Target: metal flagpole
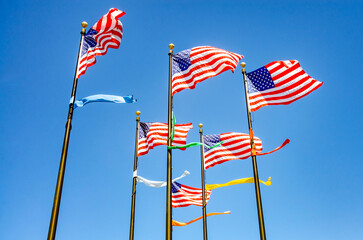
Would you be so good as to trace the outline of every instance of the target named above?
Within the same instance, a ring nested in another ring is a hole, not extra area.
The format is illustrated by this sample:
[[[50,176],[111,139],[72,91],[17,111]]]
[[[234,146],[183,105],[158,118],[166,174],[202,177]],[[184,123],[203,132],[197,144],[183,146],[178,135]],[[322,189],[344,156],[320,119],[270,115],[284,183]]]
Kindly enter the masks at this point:
[[[251,155],[252,159],[254,175],[255,190],[256,196],[257,207],[259,223],[260,237],[261,240],[266,240],[266,235],[265,230],[263,213],[261,197],[259,181],[259,180],[256,157],[255,155]],[[242,62],[241,64],[244,83],[245,96],[246,102],[247,113],[249,129],[250,133],[252,130],[252,125],[250,107],[248,95],[246,75],[246,71],[245,69],[246,63]],[[254,149],[254,141],[252,137],[250,142],[251,146],[251,150]]]
[[[138,141],[139,135],[140,117],[141,112],[140,111],[136,111],[136,116],[137,114],[136,121],[136,128],[135,147],[134,160],[133,177],[132,196],[131,210],[130,227],[129,240],[133,240],[134,238],[134,229],[135,211],[135,207],[136,191],[136,187],[137,181],[136,176],[137,172],[138,154]]]
[[[209,239],[207,237],[207,225],[206,206],[205,187],[205,175],[204,156],[204,148],[202,144],[201,146],[201,174],[202,192],[202,201],[203,207],[202,205],[203,219],[203,239],[205,240]],[[203,143],[203,124],[201,123],[199,124],[200,142]]]
[[[77,61],[72,91],[70,104],[69,105],[69,110],[66,125],[66,129],[64,138],[61,158],[58,175],[56,187],[53,204],[52,212],[51,217],[48,234],[48,240],[54,240],[55,238],[56,231],[60,205],[64,176],[68,149],[70,134],[72,126],[73,108],[75,99],[78,80],[77,75],[77,71],[79,63],[84,37],[86,31],[86,27],[88,26],[87,22],[82,22],[81,36]]]
[[[166,209],[166,240],[172,240],[172,149],[167,149],[167,174]],[[168,138],[167,145],[169,148],[172,144],[172,138],[171,140],[172,133],[172,108],[173,104],[172,89],[172,59],[174,46],[171,42],[171,44],[169,44],[169,77],[168,100]]]

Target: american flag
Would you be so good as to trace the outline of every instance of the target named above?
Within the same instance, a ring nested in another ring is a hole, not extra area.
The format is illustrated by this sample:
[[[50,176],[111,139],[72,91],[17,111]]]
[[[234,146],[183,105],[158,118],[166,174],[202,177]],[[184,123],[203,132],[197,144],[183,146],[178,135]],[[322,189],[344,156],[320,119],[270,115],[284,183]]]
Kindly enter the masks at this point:
[[[230,69],[232,73],[243,56],[238,54],[213,47],[207,46],[202,46],[200,47],[196,47],[182,51],[174,55],[172,65],[172,95],[185,89],[194,89],[196,84],[204,80],[219,74]]]
[[[204,153],[205,169],[209,168],[227,161],[241,159],[245,159],[251,156],[250,138],[251,137],[247,134],[232,132],[227,133],[208,135],[203,135],[203,142],[208,146],[213,146],[223,140],[223,144],[219,146],[214,148],[210,148],[204,147]],[[262,142],[258,137],[254,137],[255,148],[256,152],[262,152]]]
[[[285,61],[275,61],[268,64],[261,68],[247,74],[247,82],[249,94],[250,111],[255,111],[264,106],[271,105],[287,105],[307,95],[320,87],[323,83],[314,79],[304,72],[297,60],[289,60]]]
[[[202,197],[202,190],[203,189],[190,187],[173,181],[172,186],[172,206],[173,208],[182,207],[186,207],[190,205],[203,206]],[[206,204],[209,200],[210,196],[212,192],[212,190],[207,190],[205,191],[206,195]]]
[[[85,73],[88,67],[94,65],[96,62],[96,56],[103,55],[107,53],[108,48],[113,48],[117,49],[120,45],[123,34],[123,28],[122,23],[118,19],[126,13],[115,8],[111,8],[107,14],[105,15],[85,34],[78,66],[77,73],[77,78],[78,78]]]
[[[153,149],[156,146],[163,145],[167,145],[168,133],[168,124],[164,123],[155,122],[151,123],[140,122],[139,136],[138,145],[138,156],[144,155],[148,153],[149,149]],[[186,124],[175,124],[175,133],[173,141],[173,146],[181,146],[186,145],[186,141],[187,135],[189,130],[193,128],[192,123]],[[184,148],[180,150],[186,150]]]

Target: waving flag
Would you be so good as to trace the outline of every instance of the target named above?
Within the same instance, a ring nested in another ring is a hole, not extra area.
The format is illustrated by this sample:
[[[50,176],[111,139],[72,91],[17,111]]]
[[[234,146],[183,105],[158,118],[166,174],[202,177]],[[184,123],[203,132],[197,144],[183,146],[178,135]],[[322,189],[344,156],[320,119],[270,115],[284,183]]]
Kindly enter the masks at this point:
[[[204,187],[209,190],[212,190],[216,188],[224,187],[229,186],[240,184],[250,183],[254,183],[254,178],[252,177],[248,177],[250,178],[245,178],[233,180],[229,182],[221,184],[208,184]],[[259,182],[266,185],[266,186],[270,186],[271,184],[271,177],[269,177],[267,181],[263,181],[259,179]]]
[[[173,208],[182,207],[186,207],[190,205],[192,205],[203,206],[202,199],[202,189],[190,187],[173,181],[172,186],[172,206]],[[211,190],[207,190],[205,191],[206,195],[206,204],[209,200],[210,196],[212,192]]]
[[[213,47],[207,46],[201,46],[179,52],[173,56],[172,69],[172,95],[185,89],[194,89],[196,84],[208,78],[216,76],[221,73],[230,69],[233,72],[239,62],[244,56]]]
[[[163,145],[167,145],[168,133],[168,124],[164,123],[155,122],[151,123],[140,122],[139,138],[138,149],[138,156],[141,156],[147,154],[149,150],[154,148],[156,146]],[[175,133],[174,138],[172,142],[173,146],[182,146],[186,144],[186,140],[187,136],[189,130],[193,128],[192,123],[186,124],[175,124]],[[181,150],[185,150],[185,148],[181,148]]]
[[[136,177],[137,182],[141,182],[150,187],[157,188],[164,187],[168,184],[167,183],[166,181],[157,181],[149,180],[140,176],[137,175],[137,171],[134,171],[133,177]],[[178,177],[173,179],[172,182],[178,181],[180,179],[190,174],[186,169],[182,175]]]
[[[203,135],[203,140],[205,145],[212,146],[219,142],[223,141],[222,145],[214,148],[210,148],[204,147],[204,151],[205,155],[204,157],[205,165],[205,169],[209,168],[227,161],[241,159],[245,159],[251,156],[250,137],[248,134],[229,132],[231,133],[226,133],[210,135]],[[258,138],[254,136],[255,148],[256,152],[262,152],[262,141]]]
[[[275,61],[268,64],[261,68],[247,74],[247,82],[249,94],[250,111],[255,111],[264,106],[271,105],[287,105],[307,95],[320,87],[323,83],[314,79],[304,72],[297,60],[290,60],[286,61]]]
[[[75,101],[74,104],[74,109],[78,107],[82,107],[87,104],[89,103],[98,102],[102,102],[121,103],[132,103],[136,102],[136,98],[135,100],[132,95],[126,96],[107,95],[103,94],[95,94],[97,95],[92,95]]]
[[[188,222],[181,222],[173,220],[172,221],[172,226],[185,226],[195,222],[201,219],[203,219],[203,216],[199,217]],[[221,213],[212,213],[206,214],[207,217],[216,215],[231,214],[230,210],[225,212]]]
[[[126,13],[115,8],[111,8],[107,14],[105,15],[85,34],[78,66],[77,73],[77,78],[78,78],[85,73],[88,67],[94,65],[96,62],[96,56],[103,55],[107,53],[108,48],[113,48],[117,49],[120,45],[123,34],[123,27],[121,21],[118,20]]]

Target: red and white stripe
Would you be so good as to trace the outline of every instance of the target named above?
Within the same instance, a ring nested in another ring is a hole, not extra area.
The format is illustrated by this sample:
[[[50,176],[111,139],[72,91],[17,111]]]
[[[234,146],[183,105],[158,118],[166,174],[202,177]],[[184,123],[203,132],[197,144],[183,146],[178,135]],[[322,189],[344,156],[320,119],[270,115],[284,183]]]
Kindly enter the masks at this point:
[[[287,105],[307,95],[313,91],[319,88],[323,83],[316,80],[309,76],[301,67],[297,60],[289,60],[285,61],[275,61],[270,63],[265,66],[270,73],[275,86],[274,88],[268,89],[260,92],[256,92],[249,94],[250,111],[255,111],[264,106],[271,105]]]
[[[198,188],[191,187],[181,184],[180,185],[181,187],[178,192],[173,192],[172,195],[172,206],[173,208],[184,207],[191,206],[189,205],[203,206],[202,195],[202,189]],[[206,198],[206,202],[207,204],[209,200],[212,193],[212,190],[205,190]]]
[[[220,140],[224,142],[222,145],[211,149],[205,153],[204,159],[205,161],[205,170],[216,165],[232,160],[245,159],[251,156],[250,136],[247,134],[232,132],[229,133],[224,133],[220,134]],[[262,152],[262,142],[258,137],[254,137],[255,148],[256,152]]]
[[[213,47],[207,46],[203,46],[199,47],[191,48],[190,57],[191,66],[187,69],[182,72],[174,74],[172,78],[172,95],[185,89],[194,89],[196,84],[204,80],[215,76],[221,73],[230,69],[233,73],[238,63],[243,57],[243,55],[241,55],[221,49]]]
[[[97,31],[97,35],[93,35],[97,43],[97,45],[88,49],[87,53],[80,57],[77,72],[77,79],[86,72],[87,68],[95,64],[96,62],[96,56],[105,55],[107,52],[108,48],[119,48],[123,34],[123,26],[121,22],[118,18],[122,17],[126,13],[115,8],[111,8],[108,13],[101,18],[92,28]]]
[[[155,122],[152,123],[148,132],[146,138],[139,139],[138,148],[138,156],[141,156],[147,154],[149,150],[157,146],[162,145],[167,145],[168,133],[168,124],[164,123]],[[193,128],[192,122],[187,124],[175,124],[175,133],[174,138],[172,144],[174,146],[181,146],[186,145],[186,141],[187,135],[189,130]],[[184,148],[180,150],[186,150]]]

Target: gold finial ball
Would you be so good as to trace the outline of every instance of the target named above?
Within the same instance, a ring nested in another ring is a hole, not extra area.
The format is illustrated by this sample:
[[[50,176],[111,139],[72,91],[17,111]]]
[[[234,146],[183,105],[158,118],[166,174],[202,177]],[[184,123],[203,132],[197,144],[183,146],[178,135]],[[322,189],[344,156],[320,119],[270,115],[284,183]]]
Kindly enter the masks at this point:
[[[243,62],[240,64],[242,68],[245,68],[246,64],[247,63]]]
[[[81,25],[83,28],[87,28],[88,24],[87,22],[83,21],[81,24]]]
[[[142,113],[140,111],[136,111],[136,115],[138,116]]]
[[[202,122],[201,124],[200,122],[198,126],[200,127],[198,128],[200,128],[204,127],[203,126]]]
[[[171,50],[174,49],[174,44],[170,43],[169,46],[170,51]]]

